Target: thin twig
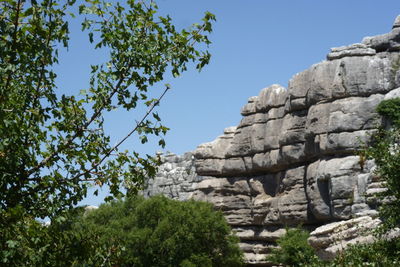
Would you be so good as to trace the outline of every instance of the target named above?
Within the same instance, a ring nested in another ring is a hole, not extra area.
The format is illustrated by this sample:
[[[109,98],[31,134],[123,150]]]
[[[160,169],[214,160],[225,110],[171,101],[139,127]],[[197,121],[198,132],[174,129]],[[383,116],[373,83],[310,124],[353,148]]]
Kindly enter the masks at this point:
[[[135,132],[136,132],[146,119],[152,112],[154,109],[160,102],[170,88],[166,86],[166,88],[160,96],[150,107],[146,113],[139,122],[137,122],[135,127],[123,138],[116,144],[111,148],[108,151],[101,159],[101,160],[93,164],[91,168],[79,174],[75,175],[72,179],[74,180],[88,173],[89,173],[95,169],[107,158],[111,155],[113,151],[114,151],[123,143]]]

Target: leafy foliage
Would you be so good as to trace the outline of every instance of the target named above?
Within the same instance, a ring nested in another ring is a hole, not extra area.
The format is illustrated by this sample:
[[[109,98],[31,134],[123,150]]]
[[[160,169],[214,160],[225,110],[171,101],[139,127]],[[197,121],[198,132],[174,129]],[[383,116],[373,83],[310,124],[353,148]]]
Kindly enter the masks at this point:
[[[380,215],[383,219],[384,225],[383,230],[389,230],[400,225],[400,149],[399,145],[400,137],[400,98],[391,99],[383,101],[378,105],[377,110],[382,116],[391,122],[391,127],[388,129],[381,128],[372,137],[372,143],[366,151],[366,155],[371,159],[374,159],[377,166],[376,172],[385,184],[387,190],[377,195],[382,201],[382,205],[380,208]]]
[[[79,7],[79,18],[83,18],[82,29],[88,32],[89,42],[100,52],[109,54],[109,60],[100,65],[92,65],[88,88],[76,96],[57,91],[56,76],[52,66],[58,63],[58,51],[63,47],[68,47],[69,31],[67,15],[75,8],[75,0],[62,1],[48,0],[36,1],[11,0],[0,2],[0,154],[0,209],[7,210],[21,206],[30,215],[37,217],[52,216],[67,207],[72,207],[85,196],[89,185],[108,185],[114,197],[121,195],[120,186],[127,186],[130,192],[136,192],[143,183],[143,178],[154,176],[158,159],[149,156],[143,157],[135,152],[118,152],[118,146],[134,133],[140,134],[142,143],[148,142],[147,135],[162,136],[169,129],[161,124],[159,115],[153,111],[169,88],[168,84],[159,98],[148,99],[148,91],[162,81],[166,73],[171,72],[175,77],[186,71],[189,63],[194,62],[199,70],[209,62],[210,54],[206,51],[196,50],[198,46],[204,47],[210,43],[206,35],[212,31],[211,22],[216,18],[210,13],[206,13],[202,24],[197,24],[186,30],[178,31],[172,23],[172,18],[157,16],[157,5],[152,1],[139,1],[129,0],[124,4],[95,0],[86,0]],[[118,108],[128,110],[134,109],[139,105],[148,106],[148,111],[116,146],[109,145],[110,137],[104,130],[104,115]],[[162,137],[159,142],[162,147],[165,143]]]
[[[308,244],[307,240],[309,236],[308,232],[299,228],[287,228],[286,234],[277,241],[279,248],[273,249],[270,255],[266,260],[276,263],[284,264],[286,266],[307,266],[307,264],[311,264],[313,262],[318,262],[318,258],[315,254],[314,249]]]
[[[212,204],[192,201],[181,202],[168,199],[161,196],[150,199],[146,200],[141,197],[130,198],[125,201],[117,201],[103,205],[97,210],[91,212],[76,224],[73,231],[81,233],[96,233],[99,238],[98,246],[107,248],[103,254],[108,256],[103,260],[110,266],[186,266],[242,266],[242,256],[237,244],[238,239],[231,235],[231,231],[222,214],[213,210]]]
[[[243,262],[242,253],[237,244],[239,239],[231,234],[231,230],[222,214],[213,210],[212,204],[192,201],[182,202],[171,200],[160,196],[146,200],[141,197],[135,197],[122,201],[115,201],[103,205],[97,210],[86,212],[81,208],[72,209],[61,217],[55,217],[50,226],[44,226],[30,217],[19,218],[15,224],[6,229],[0,229],[0,235],[8,240],[0,252],[1,260],[0,265],[11,266],[142,266],[168,266],[197,267],[225,266],[229,267],[242,266]]]
[[[160,147],[165,145],[163,137],[168,130],[155,110],[171,86],[160,84],[168,73],[176,77],[186,71],[189,66],[195,66],[199,71],[210,61],[210,55],[206,49],[210,42],[207,35],[212,31],[211,22],[215,20],[215,16],[207,12],[200,24],[178,31],[169,16],[158,16],[156,3],[151,0],[128,0],[124,3],[95,0],[76,1],[38,0],[0,0],[0,234],[1,260],[5,265],[26,266],[68,266],[72,264],[67,256],[81,251],[63,251],[64,255],[58,253],[65,248],[62,243],[78,242],[79,237],[67,236],[53,224],[51,228],[44,228],[34,219],[48,217],[62,221],[64,211],[70,209],[86,196],[88,187],[107,185],[114,197],[121,197],[124,186],[130,195],[140,190],[145,178],[154,176],[159,159],[148,155],[143,156],[134,151],[119,151],[120,145],[133,134],[138,134],[142,143],[148,142],[149,135],[158,136]],[[87,32],[88,40],[99,53],[108,53],[108,59],[101,64],[92,65],[87,88],[76,95],[68,95],[57,87],[54,65],[59,63],[58,52],[69,47],[69,20],[82,18],[82,30]],[[110,145],[110,137],[104,130],[105,116],[117,109],[131,111],[140,106],[147,108],[147,112],[134,123],[131,130],[114,145]],[[158,97],[152,99],[150,91],[162,87]],[[95,247],[95,243],[89,242],[84,246]]]
[[[400,239],[397,238],[390,240],[381,239],[374,243],[368,244],[356,244],[348,246],[345,250],[340,253],[331,261],[323,261],[318,258],[312,248],[307,242],[309,235],[306,231],[296,228],[287,230],[287,234],[280,238],[278,241],[280,248],[273,250],[271,255],[268,260],[277,264],[282,264],[286,266],[328,267],[342,266],[345,267],[349,266],[358,267],[366,266],[383,267],[394,267],[400,265]]]
[[[395,98],[393,99],[385,100],[380,103],[377,107],[376,109],[379,114],[385,117],[393,122],[397,127],[400,126],[400,98]]]
[[[400,262],[400,239],[394,239],[392,240],[380,240],[374,243],[370,244],[360,244],[349,246],[344,252],[340,254],[331,262],[325,266],[359,266],[388,267],[392,267],[399,266]]]
[[[3,218],[3,220],[10,220],[6,227],[0,228],[0,237],[7,242],[1,242],[0,259],[0,266],[75,266],[79,266],[80,262],[86,262],[92,266],[96,266],[96,263],[102,262],[102,259],[104,250],[98,246],[98,236],[92,232],[87,232],[83,233],[72,230],[72,226],[83,216],[82,207],[71,211],[63,216],[53,220],[51,226],[45,226],[40,223],[30,216],[26,216],[22,210],[17,214]],[[2,215],[8,215],[3,213]]]

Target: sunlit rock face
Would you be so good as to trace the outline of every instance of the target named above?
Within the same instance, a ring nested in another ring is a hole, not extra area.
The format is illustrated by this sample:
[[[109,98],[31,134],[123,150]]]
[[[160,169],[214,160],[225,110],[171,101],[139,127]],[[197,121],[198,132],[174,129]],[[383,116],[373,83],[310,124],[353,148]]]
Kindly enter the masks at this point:
[[[159,168],[155,178],[148,180],[146,188],[142,193],[145,197],[150,197],[155,195],[162,194],[170,198],[184,201],[192,197],[193,192],[196,190],[198,181],[199,183],[203,178],[196,173],[194,165],[194,157],[190,151],[181,156],[170,153],[164,155],[160,154],[162,164]]]
[[[381,123],[381,119],[375,111],[376,106],[384,99],[399,96],[400,78],[400,23],[398,18],[390,33],[362,39],[362,43],[332,49],[325,60],[294,76],[289,82],[288,89],[275,84],[261,90],[258,96],[251,97],[241,111],[243,118],[238,126],[225,129],[224,133],[212,142],[199,145],[190,161],[190,167],[186,173],[179,171],[177,177],[189,185],[184,185],[184,197],[166,192],[169,196],[183,200],[190,198],[211,202],[224,213],[227,220],[240,239],[248,264],[256,266],[270,266],[265,257],[271,248],[276,246],[276,241],[284,232],[285,226],[302,225],[307,228],[317,231],[312,240],[323,256],[337,250],[318,242],[318,227],[334,222],[349,220],[351,226],[356,228],[357,222],[376,224],[376,220],[364,218],[373,214],[374,207],[368,200],[368,192],[377,181],[373,174],[373,163],[359,158],[357,153],[368,140],[370,135]],[[156,183],[165,184],[165,178],[172,182],[171,171],[163,172],[163,165],[159,176],[154,180],[152,192],[158,192]],[[363,220],[353,220],[364,215]]]

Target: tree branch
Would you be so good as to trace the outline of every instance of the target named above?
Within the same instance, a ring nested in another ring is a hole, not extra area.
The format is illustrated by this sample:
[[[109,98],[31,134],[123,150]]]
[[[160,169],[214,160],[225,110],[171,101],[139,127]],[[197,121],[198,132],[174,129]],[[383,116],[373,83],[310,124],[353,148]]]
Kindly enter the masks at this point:
[[[114,151],[123,143],[135,132],[136,132],[146,119],[152,112],[154,109],[160,102],[170,88],[166,86],[166,88],[160,96],[150,107],[146,113],[139,122],[137,122],[135,127],[123,138],[115,145],[110,149],[108,151],[101,159],[101,160],[93,164],[91,168],[81,173],[76,175],[72,178],[73,180],[85,175],[86,174],[90,173],[99,166],[100,166],[103,161],[111,155],[113,151]]]
[[[84,129],[88,128],[99,116],[105,107],[104,105],[96,111],[91,117],[79,130],[75,131],[75,134],[70,137],[70,138],[66,140],[54,151],[49,156],[44,159],[36,166],[30,170],[28,172],[28,176],[39,170],[41,168],[45,166],[48,162],[56,157],[61,151],[69,146],[78,136],[82,135]],[[111,99],[115,94],[118,90],[122,83],[124,78],[122,76],[108,98],[109,99]]]
[[[104,105],[98,109],[91,117],[88,122],[81,127],[81,131],[76,131],[70,138],[66,140],[54,151],[49,156],[44,159],[36,166],[27,172],[28,176],[29,176],[43,167],[49,162],[57,157],[57,156],[62,150],[66,148],[79,136],[83,133],[82,129],[88,128],[101,114],[105,107]],[[125,79],[125,75],[122,74],[118,82],[113,90],[107,99],[110,100],[115,94],[119,89]],[[154,104],[151,108],[142,119],[141,123],[144,121],[154,108],[155,106]],[[128,136],[124,140],[136,131],[139,126],[139,123]],[[194,38],[193,34],[188,40],[188,42],[194,39],[193,44],[197,42]],[[157,102],[158,103],[168,90],[168,87],[161,96]],[[202,27],[195,32],[198,34],[205,29]],[[172,59],[166,58],[162,64],[164,64]],[[125,69],[128,70],[131,68],[131,64]],[[101,163],[95,165],[95,167],[90,169],[91,171]],[[110,153],[116,149],[120,144],[118,146],[113,148]],[[103,162],[106,157],[103,157],[100,162]],[[173,50],[178,46],[175,46],[170,49]],[[84,174],[77,176],[79,177]]]

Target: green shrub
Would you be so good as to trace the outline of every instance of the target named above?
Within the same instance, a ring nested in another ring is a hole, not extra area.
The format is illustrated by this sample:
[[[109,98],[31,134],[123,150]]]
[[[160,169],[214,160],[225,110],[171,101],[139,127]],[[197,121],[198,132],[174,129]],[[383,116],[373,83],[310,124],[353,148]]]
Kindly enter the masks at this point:
[[[99,245],[107,248],[103,251],[104,259],[109,265],[149,267],[176,266],[188,267],[193,266],[205,267],[212,266],[241,266],[243,262],[241,250],[239,250],[237,237],[231,235],[231,230],[222,214],[213,210],[212,204],[192,201],[182,202],[171,200],[161,196],[145,200],[141,197],[137,197],[102,205],[99,209],[91,212],[75,225],[75,232],[84,233],[96,233],[99,238]]]
[[[400,98],[393,99],[382,101],[377,108],[378,113],[392,122],[391,129],[386,129],[380,128],[376,133],[372,135],[371,142],[368,147],[364,152],[369,158],[374,160],[376,164],[376,173],[386,184],[387,191],[377,195],[383,201],[379,211],[384,224],[383,231],[389,230],[400,225],[400,145]]]
[[[299,228],[294,228],[290,229],[287,229],[287,233],[277,241],[279,248],[273,249],[271,253],[267,258],[267,260],[277,264],[283,264],[286,266],[306,266],[309,264],[311,265],[319,261],[317,256],[316,256],[313,248],[308,244],[307,240],[309,236],[308,232]]]
[[[92,232],[88,231],[77,231],[74,229],[83,216],[83,208],[73,209],[54,219],[50,226],[45,226],[24,212],[23,208],[14,208],[7,211],[0,211],[0,266],[22,266],[20,267],[43,266],[61,267],[68,266],[81,266],[80,263],[84,262],[92,266],[96,266],[101,265],[96,263],[101,262],[101,258],[105,253],[99,245],[99,236]]]
[[[50,226],[46,227],[21,211],[15,210],[13,214],[1,213],[0,222],[7,227],[0,227],[0,266],[118,266],[159,267],[168,266],[195,267],[243,266],[243,257],[238,245],[238,238],[231,234],[231,230],[222,214],[213,210],[212,204],[192,201],[180,202],[159,196],[148,200],[141,197],[137,197],[102,205],[98,210],[92,211],[85,215],[83,208],[73,209],[54,219]]]
[[[391,120],[395,125],[399,126],[400,124],[400,98],[395,98],[393,99],[385,100],[381,102],[380,103],[377,107],[376,109],[378,113],[386,118]]]
[[[46,242],[42,241],[47,239],[45,233],[42,229],[42,225],[24,213],[22,208],[16,207],[7,211],[0,210],[0,266],[32,266],[39,265],[42,258],[43,250],[45,250]]]
[[[327,267],[335,267],[339,266],[344,267],[361,267],[365,266],[382,267],[395,267],[400,266],[400,238],[389,240],[383,240],[383,239],[371,244],[357,244],[349,246],[335,257],[332,261],[322,261],[316,256],[312,247],[306,242],[309,236],[308,232],[307,232],[298,228],[293,229],[288,229],[287,234],[277,240],[280,247],[281,248],[273,249],[272,254],[266,259],[277,264],[281,264],[285,266]]]
[[[341,266],[345,267],[349,266],[360,267],[364,266],[385,267],[395,267],[400,266],[400,239],[397,238],[389,241],[387,240],[381,240],[371,244],[359,244],[350,246],[336,257],[333,262],[330,263],[329,266]]]

